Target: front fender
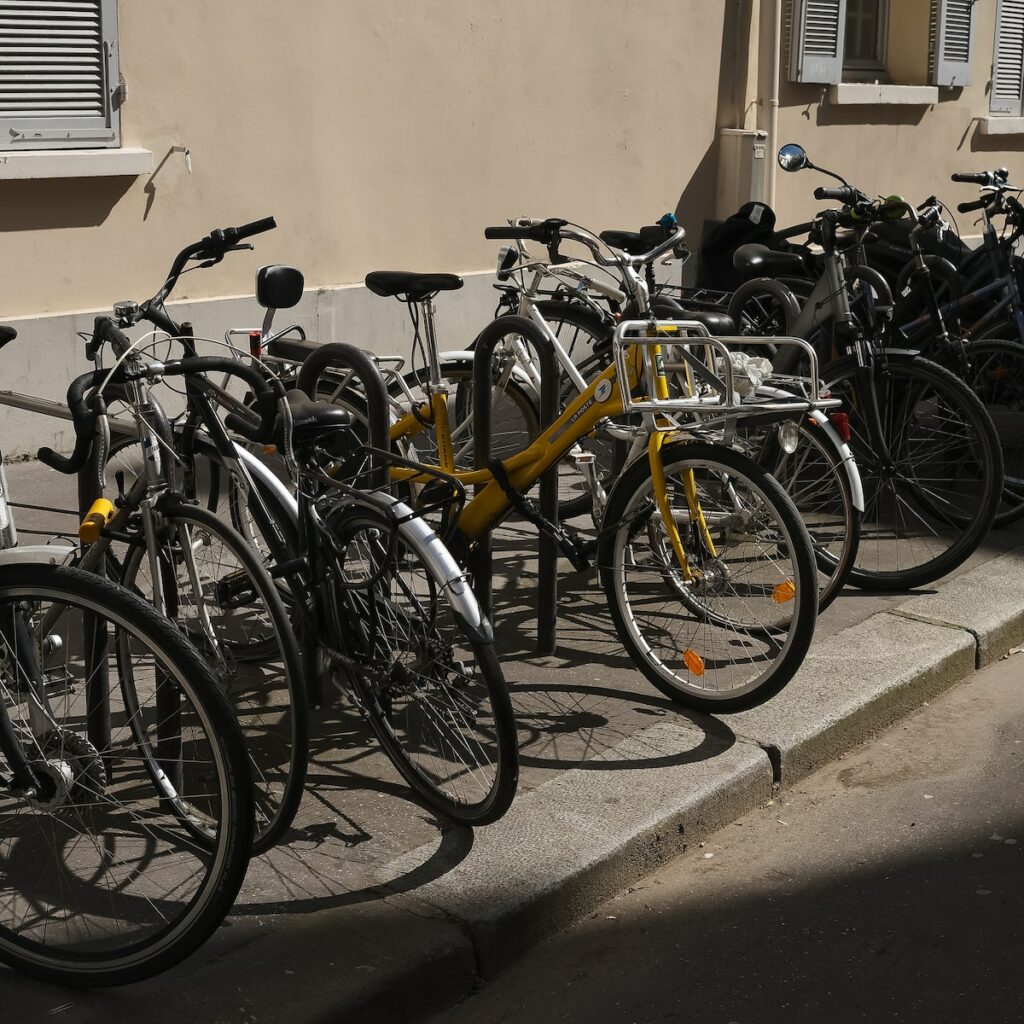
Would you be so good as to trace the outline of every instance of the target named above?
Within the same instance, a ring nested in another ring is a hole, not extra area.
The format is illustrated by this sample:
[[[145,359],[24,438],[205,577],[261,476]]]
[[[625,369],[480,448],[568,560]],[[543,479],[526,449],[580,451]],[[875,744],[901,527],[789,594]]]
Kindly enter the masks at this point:
[[[24,545],[0,550],[0,568],[8,565],[19,564],[44,564],[70,566],[76,560],[78,549],[71,542],[45,545]]]

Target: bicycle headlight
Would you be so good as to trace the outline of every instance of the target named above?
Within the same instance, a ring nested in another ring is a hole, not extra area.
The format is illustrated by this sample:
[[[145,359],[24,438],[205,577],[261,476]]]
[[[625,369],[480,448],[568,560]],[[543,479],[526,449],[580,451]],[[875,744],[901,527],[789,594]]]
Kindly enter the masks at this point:
[[[792,454],[797,450],[799,439],[799,425],[796,421],[788,420],[780,424],[778,428],[778,432],[779,442],[784,451],[788,454]]]

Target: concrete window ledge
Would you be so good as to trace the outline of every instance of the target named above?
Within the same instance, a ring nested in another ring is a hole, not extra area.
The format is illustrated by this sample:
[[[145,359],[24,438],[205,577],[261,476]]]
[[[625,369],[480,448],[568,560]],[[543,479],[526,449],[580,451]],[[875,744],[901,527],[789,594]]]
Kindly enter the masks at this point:
[[[135,147],[124,147],[117,149],[47,150],[8,152],[0,152],[0,180],[60,178],[75,178],[109,176],[138,176],[151,173],[153,169],[153,156],[151,150]]]
[[[830,87],[830,101],[837,105],[886,105],[891,104],[922,105],[931,105],[939,102],[939,90],[937,86],[898,85],[871,83],[842,83]]]
[[[992,116],[980,119],[981,133],[987,135],[1009,135],[1024,134],[1024,117],[1002,116]]]

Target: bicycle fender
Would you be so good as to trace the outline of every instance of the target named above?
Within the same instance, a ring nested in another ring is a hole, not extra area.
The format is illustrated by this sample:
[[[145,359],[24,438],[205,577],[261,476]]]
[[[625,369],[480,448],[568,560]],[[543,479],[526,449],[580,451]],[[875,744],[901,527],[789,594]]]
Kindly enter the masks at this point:
[[[235,448],[235,454],[245,465],[254,478],[258,478],[260,483],[272,491],[290,515],[292,524],[297,530],[298,518],[298,509],[297,502],[294,496],[284,485],[277,476],[249,451],[236,443]]]
[[[812,408],[805,414],[825,432],[840,454],[844,469],[847,475],[855,508],[863,513],[865,509],[865,503],[862,480],[852,450],[840,437],[825,412]],[[762,384],[758,389],[758,394],[765,394],[779,399],[792,398],[791,393],[779,388]]]
[[[493,643],[493,629],[482,612],[465,573],[459,566],[447,547],[433,529],[406,504],[393,496],[379,492],[360,494],[359,500],[386,509],[389,515],[400,520],[398,529],[403,538],[424,560],[442,584],[451,603],[471,637],[481,643]]]
[[[77,548],[72,545],[52,544],[42,545],[26,545],[0,550],[0,568],[14,564],[45,564],[69,566],[73,564],[77,554]]]
[[[819,410],[811,410],[808,415],[825,432],[841,454],[842,461],[851,490],[854,506],[862,514],[865,510],[865,501],[862,480],[853,454],[848,444],[843,441],[825,413]]]

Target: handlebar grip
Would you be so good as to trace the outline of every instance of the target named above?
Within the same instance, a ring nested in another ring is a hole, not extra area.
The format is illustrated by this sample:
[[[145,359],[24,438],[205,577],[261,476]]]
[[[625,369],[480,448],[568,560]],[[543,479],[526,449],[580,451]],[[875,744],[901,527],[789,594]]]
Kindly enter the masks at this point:
[[[105,343],[110,343],[116,355],[121,356],[132,344],[129,338],[121,331],[110,317],[102,316],[95,318],[93,336],[87,347],[87,355],[90,359],[94,357],[97,350]]]
[[[565,219],[550,218],[542,222],[524,227],[514,226],[492,227],[485,228],[484,234],[485,238],[493,240],[528,239],[547,245],[559,238],[559,229],[568,223]]]
[[[814,192],[814,198],[819,201],[837,201],[846,204],[856,202],[859,197],[859,193],[851,186],[840,186],[836,187],[818,186]]]
[[[981,185],[987,185],[992,183],[991,180],[992,176],[990,172],[959,172],[951,175],[951,181],[961,183],[971,183]]]
[[[271,216],[237,227],[224,229],[224,235],[226,240],[233,243],[245,238],[277,228],[275,217]]]
[[[958,204],[957,209],[961,214],[965,214],[977,211],[985,208],[988,202],[987,198],[979,198],[981,199]]]
[[[91,371],[76,378],[69,386],[67,394],[67,404],[72,415],[76,434],[75,448],[70,456],[65,457],[48,447],[40,448],[37,452],[37,458],[46,465],[64,474],[69,475],[79,472],[89,458],[92,448],[96,416],[95,412],[90,408],[85,396],[88,391],[100,384],[107,375],[104,370]]]

